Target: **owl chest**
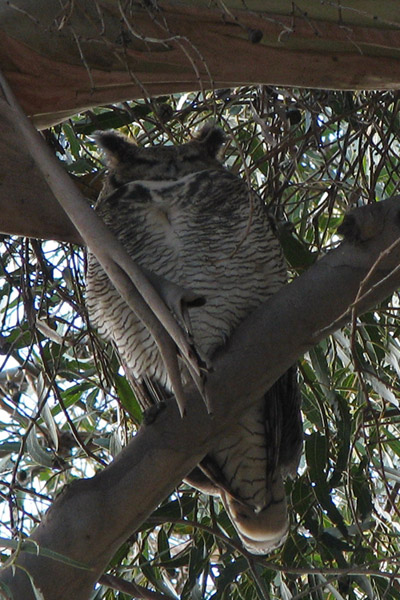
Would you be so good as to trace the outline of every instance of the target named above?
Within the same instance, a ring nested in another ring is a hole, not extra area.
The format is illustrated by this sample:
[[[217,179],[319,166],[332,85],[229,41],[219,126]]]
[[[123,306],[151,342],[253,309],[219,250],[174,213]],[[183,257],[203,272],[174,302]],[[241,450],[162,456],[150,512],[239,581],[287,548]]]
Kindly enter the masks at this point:
[[[135,206],[121,223],[118,236],[133,259],[143,266],[149,268],[162,275],[175,270],[182,252],[182,232],[173,210],[165,205],[157,203],[153,203],[142,206]]]
[[[208,271],[211,265],[211,252],[209,246],[211,239],[211,234],[198,227],[193,214],[189,214],[178,205],[167,203],[154,202],[146,206],[136,206],[130,217],[129,225],[125,225],[127,230],[120,233],[120,237],[132,257],[140,264],[163,276],[169,276],[178,283],[182,283],[191,278],[193,271]]]
[[[205,306],[190,308],[192,331],[196,345],[204,354],[210,354],[225,342],[233,328],[256,306],[284,282],[284,268],[270,234],[262,219],[249,219],[247,198],[242,208],[229,203],[229,194],[214,187],[214,197],[209,189],[207,195],[185,186],[171,184],[164,188],[154,185],[144,189],[143,185],[131,184],[123,196],[118,196],[118,204],[105,204],[105,219],[133,259],[140,265],[205,298]],[[154,343],[149,345],[148,335],[134,314],[108,285],[102,304],[98,303],[92,310],[92,319],[103,327],[105,335],[114,339],[127,364],[139,378],[143,372],[154,374],[159,381],[167,382],[165,370]],[[97,285],[93,278],[93,288]]]

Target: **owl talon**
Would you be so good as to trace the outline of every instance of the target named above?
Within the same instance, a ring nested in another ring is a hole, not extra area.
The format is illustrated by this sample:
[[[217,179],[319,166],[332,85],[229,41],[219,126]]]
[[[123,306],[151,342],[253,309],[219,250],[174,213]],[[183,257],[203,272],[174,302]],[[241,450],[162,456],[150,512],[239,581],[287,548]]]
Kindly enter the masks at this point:
[[[176,394],[175,396],[176,402],[178,406],[179,411],[181,418],[184,418],[186,415],[186,399],[184,396]]]
[[[163,401],[159,402],[158,402],[150,407],[144,411],[143,416],[143,423],[146,427],[154,423],[158,416],[166,407],[166,403]]]

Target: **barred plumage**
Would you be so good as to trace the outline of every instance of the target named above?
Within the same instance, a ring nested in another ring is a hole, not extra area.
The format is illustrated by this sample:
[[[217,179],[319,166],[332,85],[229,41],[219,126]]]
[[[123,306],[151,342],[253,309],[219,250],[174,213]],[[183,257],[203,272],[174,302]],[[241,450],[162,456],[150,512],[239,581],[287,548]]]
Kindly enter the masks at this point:
[[[207,357],[225,343],[232,331],[246,315],[286,283],[286,269],[279,244],[272,230],[263,202],[245,183],[223,167],[216,158],[223,139],[219,128],[204,128],[198,139],[181,146],[139,148],[112,132],[99,135],[99,141],[108,156],[110,172],[106,189],[99,200],[97,210],[111,230],[115,233],[138,264],[205,298],[205,305],[190,308],[190,319],[195,345]],[[216,440],[213,450],[187,479],[202,490],[220,495],[244,544],[251,552],[264,553],[279,545],[285,537],[287,529],[286,504],[282,475],[296,472],[301,446],[301,426],[298,391],[293,371],[289,371],[256,405],[249,408],[234,428],[221,439]],[[138,381],[146,380],[155,383],[158,389],[171,390],[168,377],[154,341],[117,293],[93,256],[89,256],[87,283],[87,302],[91,320],[103,335],[115,343],[125,368]],[[287,432],[285,418],[292,429]]]

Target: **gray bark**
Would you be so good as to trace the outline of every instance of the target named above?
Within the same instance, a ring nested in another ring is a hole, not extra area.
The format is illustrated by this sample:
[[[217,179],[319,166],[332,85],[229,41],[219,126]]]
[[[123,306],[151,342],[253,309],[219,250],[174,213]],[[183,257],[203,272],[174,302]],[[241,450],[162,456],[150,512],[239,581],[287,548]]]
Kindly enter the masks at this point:
[[[67,597],[85,600],[113,554],[120,545],[198,462],[209,449],[213,437],[223,431],[236,416],[263,393],[296,359],[319,341],[350,319],[352,302],[358,315],[383,299],[400,285],[400,198],[394,198],[375,205],[357,209],[355,215],[358,242],[352,243],[346,241],[273,297],[245,320],[234,333],[227,346],[214,357],[214,371],[208,376],[208,393],[215,407],[214,418],[208,416],[202,399],[193,387],[184,390],[188,397],[187,415],[182,420],[174,402],[169,403],[151,426],[143,428],[110,466],[93,478],[72,484],[56,501],[32,536],[40,546],[68,556],[88,566],[90,570],[77,569],[63,563],[32,554],[22,553],[16,563],[29,571],[46,600],[63,600]],[[17,600],[34,600],[30,583],[23,570],[8,570],[1,574],[0,581],[7,584]]]

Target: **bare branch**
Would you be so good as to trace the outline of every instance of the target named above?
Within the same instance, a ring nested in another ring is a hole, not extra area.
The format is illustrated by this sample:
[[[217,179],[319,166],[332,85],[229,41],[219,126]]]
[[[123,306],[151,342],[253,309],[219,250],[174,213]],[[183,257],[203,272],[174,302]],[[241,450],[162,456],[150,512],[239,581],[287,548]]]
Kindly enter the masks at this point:
[[[135,583],[124,580],[118,577],[107,574],[100,577],[99,583],[107,586],[113,589],[132,595],[132,597],[143,600],[166,600],[169,598],[163,594],[156,592],[154,592]]]

